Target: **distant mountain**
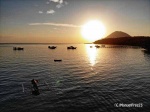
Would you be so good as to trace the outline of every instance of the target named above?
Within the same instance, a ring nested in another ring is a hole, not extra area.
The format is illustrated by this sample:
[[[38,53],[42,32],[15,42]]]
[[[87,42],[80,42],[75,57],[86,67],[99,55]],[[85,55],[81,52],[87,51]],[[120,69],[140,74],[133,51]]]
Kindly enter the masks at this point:
[[[132,37],[130,35],[124,32],[120,31],[116,31],[112,33],[105,38],[113,38],[126,37]]]

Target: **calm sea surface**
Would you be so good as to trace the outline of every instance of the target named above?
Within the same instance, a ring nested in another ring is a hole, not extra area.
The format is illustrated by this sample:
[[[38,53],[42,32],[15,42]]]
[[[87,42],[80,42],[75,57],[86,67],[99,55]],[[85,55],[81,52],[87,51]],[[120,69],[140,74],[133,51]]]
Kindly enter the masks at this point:
[[[77,44],[71,44],[78,48],[75,50],[67,50],[66,48],[70,44],[57,44],[57,49],[53,50],[48,49],[48,44],[43,45],[31,44],[1,44],[0,47],[0,112],[150,112],[150,54],[146,53],[141,49],[125,48],[101,48],[97,49],[88,47],[91,45]],[[31,79],[35,78],[39,81],[38,85],[40,90],[40,95],[36,96],[31,94]],[[137,104],[141,103],[144,107],[115,107],[115,105],[120,103],[125,104],[130,104],[132,103]],[[19,46],[24,47],[24,51],[13,51],[13,46]],[[54,59],[62,59],[62,62],[54,62]]]

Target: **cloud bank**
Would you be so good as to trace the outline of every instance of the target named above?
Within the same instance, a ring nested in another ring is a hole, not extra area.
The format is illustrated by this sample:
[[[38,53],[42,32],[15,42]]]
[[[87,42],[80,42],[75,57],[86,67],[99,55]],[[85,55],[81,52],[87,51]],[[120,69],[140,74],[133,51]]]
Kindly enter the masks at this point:
[[[43,12],[44,11],[39,11],[39,14],[42,14]]]
[[[56,7],[59,8],[63,7],[65,5],[61,4],[57,4]]]
[[[63,0],[49,0],[52,2],[58,3],[62,4],[63,2]]]
[[[54,10],[51,10],[47,11],[47,14],[54,14],[56,12]]]
[[[68,5],[68,2],[61,0],[49,0],[52,2],[58,3],[56,6],[56,8],[60,8],[64,6],[64,5]]]
[[[68,24],[54,23],[31,23],[28,25],[35,25],[33,26],[42,25],[47,25],[51,26],[64,27],[73,27],[71,28],[83,27],[80,25]]]
[[[69,2],[67,2],[63,0],[50,0],[46,2],[47,5],[51,4],[49,3],[52,2],[56,3],[56,8],[60,9],[62,7],[69,4],[67,3]],[[49,10],[48,11],[47,9],[46,14],[54,14],[55,12],[55,10],[51,9]],[[40,14],[45,13],[42,11],[37,12]]]

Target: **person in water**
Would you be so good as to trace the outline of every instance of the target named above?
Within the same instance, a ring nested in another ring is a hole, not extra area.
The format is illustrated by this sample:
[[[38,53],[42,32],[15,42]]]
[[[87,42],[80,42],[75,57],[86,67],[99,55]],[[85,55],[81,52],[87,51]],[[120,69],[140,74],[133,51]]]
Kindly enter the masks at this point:
[[[38,80],[33,79],[31,80],[32,86],[32,94],[35,95],[39,95],[40,93],[39,92],[38,85],[37,87]]]

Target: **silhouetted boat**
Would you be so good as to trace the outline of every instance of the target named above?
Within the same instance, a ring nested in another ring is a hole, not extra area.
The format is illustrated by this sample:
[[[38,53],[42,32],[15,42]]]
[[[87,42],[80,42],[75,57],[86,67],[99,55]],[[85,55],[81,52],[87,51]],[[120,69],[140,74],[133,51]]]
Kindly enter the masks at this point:
[[[101,47],[105,47],[105,45],[101,45]]]
[[[94,47],[99,48],[101,47],[97,45]]]
[[[59,59],[55,59],[54,62],[61,62],[62,60],[61,59],[57,60]]]
[[[24,50],[24,48],[18,47],[13,47],[13,50]]]
[[[58,47],[54,46],[48,46],[49,49],[56,49]]]
[[[78,47],[70,46],[68,47],[66,48],[68,49],[76,49]]]
[[[147,45],[143,46],[143,47],[146,51],[150,52],[150,45],[145,46]]]

